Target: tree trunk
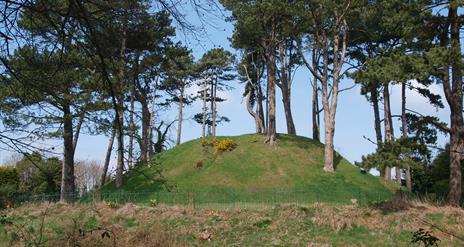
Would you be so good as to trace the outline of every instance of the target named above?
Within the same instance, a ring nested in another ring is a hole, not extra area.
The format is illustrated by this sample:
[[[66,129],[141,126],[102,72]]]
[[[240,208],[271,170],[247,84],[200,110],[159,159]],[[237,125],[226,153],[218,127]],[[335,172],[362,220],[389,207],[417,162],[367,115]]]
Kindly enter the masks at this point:
[[[255,122],[256,132],[257,134],[261,133],[261,126],[260,124],[259,117],[258,113],[253,110],[253,107],[251,103],[251,96],[252,92],[253,91],[249,90],[246,96],[246,105],[248,113],[254,118]]]
[[[461,202],[462,190],[462,174],[461,163],[463,159],[464,147],[464,141],[462,137],[459,132],[463,130],[462,125],[462,105],[460,113],[452,111],[451,116],[451,123],[450,146],[450,170],[449,187],[449,191],[447,197],[448,203],[452,206],[459,207]],[[461,126],[461,128],[458,127]]]
[[[376,137],[377,147],[378,147],[382,144],[383,140],[382,134],[381,123],[379,105],[379,98],[378,91],[376,86],[370,85],[371,101],[373,105],[374,117],[374,121]],[[385,177],[385,169],[379,169],[380,175],[380,177]]]
[[[275,31],[276,27],[274,22],[272,26],[270,41],[268,47],[267,71],[268,85],[268,98],[269,102],[268,117],[269,118],[266,143],[268,143],[273,146],[277,140],[276,137],[276,94],[275,90],[276,84],[276,53],[275,38],[276,40]]]
[[[262,96],[260,95],[261,91],[260,82],[260,72],[258,67],[257,71],[256,75],[257,75],[255,83],[253,83],[253,80],[248,73],[247,66],[243,65],[244,68],[247,76],[248,82],[247,87],[248,85],[248,92],[246,96],[246,105],[248,113],[252,116],[255,121],[256,134],[258,134],[262,133],[264,128],[262,115],[260,115],[262,112]],[[253,110],[253,106],[251,100],[251,98],[253,94],[255,95],[256,111]]]
[[[408,138],[408,128],[406,114],[406,82],[402,82],[402,106],[401,110],[402,130],[402,136],[406,138],[407,136]],[[410,166],[406,164],[404,168],[405,170],[405,174],[406,186],[409,191],[412,191],[412,185],[411,170]]]
[[[115,183],[117,188],[120,188],[123,184],[124,159],[124,93],[123,86],[125,62],[126,38],[126,28],[124,24],[123,28],[123,32],[121,45],[119,57],[120,61],[119,62],[119,66],[120,66],[118,74],[119,83],[118,92],[118,97],[117,95],[119,105],[118,110],[118,133],[117,137],[118,141],[118,157],[116,171],[116,176]]]
[[[334,140],[333,142],[334,136],[334,130],[330,127],[326,127],[325,130],[325,135],[324,156],[324,166],[323,170],[326,172],[333,172],[335,171],[334,162]],[[330,117],[324,117],[324,121],[327,126],[332,126]]]
[[[389,85],[385,83],[383,91],[384,101],[384,120],[385,138],[385,142],[389,142],[393,141],[394,137],[391,112],[390,104],[390,100]],[[387,180],[391,180],[391,166],[387,165],[385,168],[385,174],[384,178]]]
[[[263,100],[263,96],[262,89],[261,85],[260,80],[257,80],[257,86],[256,84],[257,90],[257,103],[256,101],[257,107],[257,112],[260,122],[260,126],[261,130],[260,133],[265,133],[266,131],[266,126],[264,116],[263,103],[262,105]]]
[[[153,97],[150,114],[149,129],[148,151],[148,160],[150,167],[153,161],[153,156],[154,152],[153,145],[153,129],[155,118],[154,120],[156,108],[156,104],[157,86],[158,86],[157,83],[155,83],[153,93]]]
[[[110,137],[109,141],[105,158],[104,165],[101,177],[100,186],[101,187],[103,187],[106,182],[107,178],[106,176],[107,176],[109,165],[111,159],[111,155],[115,138],[116,132],[116,123],[114,123],[112,128]]]
[[[269,87],[267,82],[266,87],[266,92],[265,109],[265,133],[267,134],[269,131]]]
[[[202,136],[203,138],[206,137],[206,123],[207,105],[207,82],[205,78],[203,86],[203,105],[202,112],[203,110],[202,121]]]
[[[332,80],[332,86],[331,91],[332,93],[330,105],[329,104],[330,93],[328,91],[328,82],[329,46],[328,44],[323,48],[324,72],[323,80],[321,80],[322,88],[322,94],[324,111],[325,135],[325,151],[324,172],[335,172],[334,155],[335,155],[334,146],[335,120],[338,102],[340,75],[342,68],[345,62],[347,46],[347,32],[348,26],[344,17],[336,16],[339,21],[343,22],[343,27],[345,31],[341,31],[341,26],[337,28],[333,34],[332,41],[333,39],[332,48],[333,65]],[[340,36],[343,33],[342,41]],[[341,40],[341,46],[339,45]]]
[[[401,167],[398,163],[397,166],[395,168],[396,179],[396,183],[401,186],[402,182],[401,184]]]
[[[150,116],[149,126],[148,141],[148,152],[147,157],[148,155],[148,160],[149,166],[151,166],[153,161],[154,148],[153,145],[153,135],[155,110],[155,100],[153,100],[152,111],[151,109]],[[155,94],[156,96],[156,91]]]
[[[452,206],[459,207],[461,203],[462,189],[462,174],[461,165],[464,155],[464,133],[463,110],[463,90],[462,67],[461,62],[455,59],[451,63],[452,77],[452,86],[449,84],[449,79],[443,83],[445,88],[445,95],[450,106],[451,113],[450,140],[450,167],[449,190],[447,197],[448,203]],[[461,26],[458,19],[458,8],[452,4],[449,5],[449,20],[451,24],[451,50],[456,57],[461,56],[460,28]]]
[[[133,152],[134,138],[135,132],[134,115],[135,107],[134,100],[135,102],[134,94],[132,91],[130,98],[130,106],[129,125],[129,138],[128,157],[128,167],[130,171],[132,169],[134,164],[133,163],[134,159],[133,156]]]
[[[183,80],[181,83],[179,100],[178,119],[177,137],[176,141],[176,145],[179,145],[181,142],[182,124],[183,122],[183,106],[184,96],[185,84]]]
[[[148,160],[148,155],[147,157],[148,151],[149,141],[150,113],[147,100],[146,99],[144,95],[144,99],[140,101],[142,110],[142,134],[140,146],[141,155],[140,159],[141,163],[142,163],[146,164]]]
[[[77,124],[75,133],[73,139],[73,152],[75,153],[78,141],[80,134],[81,129],[84,122],[85,115],[85,111],[83,109],[79,116],[78,124]]]
[[[75,199],[75,187],[74,164],[74,157],[73,134],[73,125],[71,109],[69,104],[65,104],[67,105],[63,105],[63,150],[64,154],[62,170],[61,193],[60,200],[67,203],[72,203]]]
[[[312,132],[313,140],[320,142],[320,130],[319,105],[318,86],[318,81],[316,76],[314,79],[313,87],[312,102]]]
[[[379,101],[378,92],[376,87],[372,87],[371,90],[371,99],[373,106],[374,116],[374,120],[376,137],[376,141],[378,146],[383,142],[382,131],[381,126],[381,122],[379,106]]]
[[[281,67],[280,74],[280,82],[279,86],[281,90],[282,94],[282,99],[284,111],[286,119],[287,133],[291,135],[296,135],[296,131],[293,119],[291,108],[291,73],[291,69],[288,63],[287,64],[286,46],[284,42],[281,42],[279,46],[280,56],[280,63]]]
[[[328,82],[328,70],[329,58],[328,47],[323,48],[323,61],[324,65],[323,80],[321,81],[322,89],[322,102],[324,113],[325,142],[324,145],[324,166],[323,170],[326,172],[334,172],[334,145],[333,141],[334,133],[334,129],[335,123],[333,118],[332,120],[333,111],[334,109],[330,105],[329,101]],[[336,97],[335,93],[338,93],[334,91],[332,97]],[[336,81],[334,77],[334,86]]]
[[[116,177],[115,181],[117,189],[123,185],[124,158],[124,133],[123,129],[124,119],[124,112],[123,108],[124,104],[122,97],[120,97],[119,101],[118,99],[119,105],[119,120],[117,137],[118,145],[118,153],[116,171]]]
[[[291,94],[290,90],[287,85],[282,84],[282,101],[283,103],[286,120],[287,129],[287,133],[291,135],[296,135],[296,131],[293,119],[291,108]]]
[[[212,85],[212,110],[211,108],[212,114],[212,136],[215,137],[216,137],[216,127],[217,109],[217,104],[216,100],[217,92],[217,82],[218,78],[215,77],[213,80]]]
[[[148,130],[147,149],[147,161],[149,166],[151,166],[152,162],[153,148],[153,115],[154,114],[150,113],[150,118]]]

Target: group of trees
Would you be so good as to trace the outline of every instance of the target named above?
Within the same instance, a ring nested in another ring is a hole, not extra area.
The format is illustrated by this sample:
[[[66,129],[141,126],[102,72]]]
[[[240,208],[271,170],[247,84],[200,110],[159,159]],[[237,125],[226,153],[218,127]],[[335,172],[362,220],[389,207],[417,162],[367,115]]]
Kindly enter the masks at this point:
[[[367,1],[361,0],[339,1],[314,0],[278,1],[248,1],[220,0],[231,13],[230,21],[234,23],[234,32],[231,39],[233,47],[242,51],[241,61],[237,68],[241,81],[245,82],[245,93],[248,111],[255,121],[257,133],[267,132],[267,142],[273,144],[276,140],[275,114],[276,104],[275,94],[276,86],[281,89],[288,134],[296,134],[291,111],[291,88],[293,76],[298,65],[305,65],[312,88],[312,106],[313,138],[319,141],[321,134],[320,114],[323,113],[323,128],[325,148],[324,171],[334,172],[334,145],[335,123],[339,93],[353,88],[339,85],[342,79],[350,77],[362,88],[361,92],[372,105],[375,117],[374,122],[376,137],[377,153],[364,157],[361,166],[378,169],[382,177],[389,180],[394,167],[397,182],[401,183],[404,177],[408,190],[413,188],[412,170],[430,165],[431,156],[429,147],[435,144],[438,130],[450,135],[449,189],[447,199],[450,205],[459,205],[462,193],[461,162],[464,154],[463,135],[463,108],[462,57],[460,32],[462,24],[459,10],[464,5],[459,1]],[[447,104],[451,111],[449,126],[434,117],[423,115],[407,107],[407,89],[416,91],[428,100],[433,107],[444,108],[442,99],[427,88],[434,83],[442,85]],[[402,94],[402,109],[400,114],[394,115],[391,109],[390,87],[401,84]],[[393,118],[401,119],[401,135],[395,136]],[[380,108],[383,104],[383,119]]]
[[[4,165],[0,170],[0,208],[10,205],[15,202],[19,198],[25,198],[33,196],[41,197],[51,201],[59,199],[60,195],[62,174],[62,161],[57,157],[46,157],[36,151],[30,154],[20,155],[19,154],[11,156],[10,160],[7,160]],[[98,187],[101,173],[101,166],[96,161],[77,161],[75,165],[75,177],[76,193],[84,194]]]
[[[3,72],[0,85],[0,117],[2,129],[0,136],[11,148],[24,149],[26,140],[12,138],[3,133],[22,133],[26,137],[60,137],[63,141],[63,158],[61,191],[63,200],[70,201],[75,188],[74,155],[81,129],[93,134],[105,134],[109,136],[108,150],[101,179],[105,183],[114,140],[117,144],[116,186],[122,186],[124,172],[133,168],[135,164],[152,163],[153,154],[165,149],[168,129],[175,124],[160,117],[163,110],[174,106],[178,109],[176,145],[180,143],[184,115],[183,108],[195,100],[201,101],[203,109],[192,118],[202,125],[202,136],[216,135],[216,125],[229,119],[219,114],[217,103],[224,101],[217,92],[231,88],[228,82],[237,77],[245,86],[246,110],[254,119],[257,133],[266,133],[265,143],[276,144],[276,90],[280,89],[288,134],[297,134],[292,112],[292,85],[297,67],[305,66],[310,84],[313,138],[325,142],[323,171],[335,173],[334,154],[334,140],[339,93],[352,88],[340,84],[343,78],[352,78],[373,107],[377,152],[363,158],[361,166],[378,169],[382,177],[389,180],[394,167],[397,182],[406,181],[407,189],[413,189],[415,176],[431,159],[430,146],[436,143],[437,130],[449,134],[449,185],[447,198],[450,205],[459,206],[462,193],[462,163],[464,151],[463,95],[462,69],[460,1],[417,0],[413,1],[389,0],[368,1],[364,0],[335,1],[331,0],[264,0],[252,1],[218,0],[231,15],[226,19],[234,24],[231,45],[241,53],[238,64],[231,53],[221,48],[210,49],[197,63],[186,45],[176,42],[176,26],[184,32],[196,32],[176,5],[169,1],[127,1],[47,0],[33,1],[23,0],[3,2],[1,61]],[[434,107],[443,108],[446,103],[450,110],[449,126],[434,117],[422,115],[407,107],[407,90],[414,90],[425,97]],[[402,90],[402,109],[399,115],[392,114],[390,90],[393,85],[400,85]],[[190,1],[197,13],[213,11],[214,0],[202,5],[197,1]],[[427,89],[433,83],[442,84],[445,100]],[[394,118],[401,119],[401,135],[395,136]],[[196,84],[200,90],[191,95],[187,89]]]
[[[224,100],[217,95],[217,91],[227,89],[226,81],[232,79],[230,72],[234,56],[220,47],[209,51],[199,62],[195,62],[189,48],[175,40],[176,30],[173,21],[184,30],[195,32],[194,28],[185,19],[178,6],[166,1],[153,2],[144,0],[132,1],[34,1],[2,1],[2,54],[1,58],[2,72],[0,87],[0,111],[1,141],[8,148],[28,156],[33,150],[55,154],[55,150],[33,145],[39,139],[58,138],[62,140],[63,153],[60,184],[61,200],[72,202],[76,193],[77,176],[75,153],[81,132],[98,135],[109,135],[109,140],[106,158],[100,178],[85,186],[106,182],[114,141],[117,147],[117,163],[115,169],[115,183],[119,188],[124,183],[123,174],[138,164],[152,163],[153,155],[167,148],[167,133],[174,122],[178,122],[176,145],[180,143],[183,117],[183,107],[198,98],[211,103],[211,108],[205,107],[202,113],[202,126],[210,126],[208,134],[215,135],[216,124],[225,117],[217,118],[217,103]],[[178,118],[173,122],[161,118],[160,113],[175,105],[179,108]],[[185,90],[196,83],[207,86],[195,95]],[[195,1],[191,6],[200,12],[208,10]]]

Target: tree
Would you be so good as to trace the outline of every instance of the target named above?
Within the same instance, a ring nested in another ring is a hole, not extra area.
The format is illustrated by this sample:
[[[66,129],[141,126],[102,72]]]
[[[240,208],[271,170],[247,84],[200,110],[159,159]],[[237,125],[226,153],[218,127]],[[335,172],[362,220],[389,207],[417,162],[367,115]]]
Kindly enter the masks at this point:
[[[381,169],[391,165],[398,167],[412,167],[418,170],[422,167],[426,166],[427,162],[427,158],[430,154],[430,152],[425,144],[418,139],[406,137],[401,137],[393,141],[380,143],[375,153],[362,157],[362,162],[355,164],[367,170],[374,168]],[[400,178],[399,185],[402,185]]]
[[[11,166],[3,166],[1,167],[0,168],[0,208],[2,209],[10,206],[14,203],[15,197],[18,193],[18,189],[20,181],[19,180],[19,175],[16,168],[15,168]]]
[[[77,161],[76,164],[76,185],[77,189],[81,195],[90,191],[91,191],[101,184],[100,180],[102,171],[100,166],[97,161]]]
[[[277,51],[279,42],[279,34],[284,32],[287,22],[292,15],[289,11],[290,9],[287,1],[280,1],[276,0],[268,1],[247,1],[221,0],[224,7],[232,12],[231,20],[234,21],[234,33],[232,39],[232,46],[236,48],[245,49],[254,48],[259,50],[266,65],[267,91],[267,112],[266,110],[267,136],[265,142],[271,145],[275,144],[277,140],[276,135],[276,95],[275,88],[278,83],[277,78],[277,69],[278,55]],[[290,65],[285,68],[291,68]],[[280,57],[283,58],[284,54]],[[290,99],[288,98],[288,104]]]
[[[85,69],[88,65],[88,61],[81,52],[72,42],[72,29],[65,32],[60,29],[61,35],[50,40],[49,34],[56,31],[53,23],[41,22],[30,22],[29,14],[24,14],[22,26],[33,34],[35,38],[43,41],[33,46],[26,45],[17,49],[14,55],[9,61],[12,67],[20,73],[12,74],[2,78],[8,80],[4,85],[9,85],[2,89],[7,92],[3,103],[16,105],[11,113],[16,121],[10,121],[10,127],[17,128],[21,125],[24,130],[33,124],[39,127],[34,133],[42,136],[61,137],[63,141],[63,162],[62,201],[72,202],[75,189],[74,180],[74,151],[83,121],[83,116],[75,120],[74,116],[82,114],[89,110],[89,105],[97,95],[90,93],[95,90],[95,78],[91,70]],[[54,50],[49,46],[57,41],[61,46],[61,51]],[[78,128],[73,128],[78,120]]]
[[[100,183],[100,187],[103,187],[107,181],[107,175],[110,161],[114,143],[116,132],[116,121],[114,121],[112,128],[111,126],[111,131],[109,140],[105,157],[104,163],[101,174]]]
[[[141,5],[166,10],[186,33],[198,33],[195,26],[189,23],[182,13],[184,5],[162,0],[155,3],[143,0],[139,1],[89,1],[85,0],[79,1],[53,1],[43,0],[38,1],[20,0],[2,2],[1,16],[1,23],[5,24],[0,32],[0,68],[14,78],[19,74],[9,61],[10,52],[18,46],[10,44],[13,39],[19,45],[35,42],[28,33],[23,31],[23,24],[19,21],[25,16],[36,25],[42,25],[38,32],[46,31],[45,25],[49,25],[53,32],[49,32],[39,43],[49,42],[48,48],[57,51],[63,48],[61,41],[70,41],[72,45],[82,49],[91,61],[91,65],[81,67],[99,75],[95,77],[102,80],[102,87],[107,93],[115,112],[118,141],[118,184],[122,183],[122,174],[124,167],[124,131],[123,127],[124,103],[122,81],[125,73],[123,63],[125,51],[124,47],[128,37],[126,28],[131,22],[129,12]],[[20,149],[32,150],[36,148],[31,147],[29,141],[24,141],[13,136],[18,133],[18,129],[1,131],[1,143],[16,151],[24,152]],[[188,4],[201,16],[205,13],[217,7],[212,1],[182,1]],[[79,122],[76,126],[73,143],[77,143],[83,119],[87,117],[84,111],[75,111],[79,114],[69,114],[78,116]],[[65,161],[67,169],[67,174],[72,174],[71,165],[72,161],[69,154],[71,148],[67,148]],[[110,25],[113,25],[115,32],[107,32]],[[29,133],[23,130],[24,134],[36,134],[34,130]],[[67,135],[68,147],[72,138]],[[67,34],[68,38],[64,39],[62,34]],[[73,176],[64,175],[67,180]],[[6,82],[7,87],[12,87],[10,83]],[[10,96],[6,90],[6,97]],[[66,121],[68,126],[71,121]],[[71,128],[67,127],[68,133]],[[67,190],[68,186],[62,188]],[[203,3],[208,4],[207,8]],[[3,115],[0,120],[3,121]],[[67,184],[71,184],[69,180]]]
[[[25,154],[21,160],[14,165],[19,175],[19,192],[26,194],[59,194],[60,192],[62,173],[61,167],[62,161],[55,157],[49,158],[45,158],[39,153],[36,152],[31,154]]]
[[[390,105],[390,94],[389,89],[392,84],[402,84],[402,112],[401,116],[402,120],[403,137],[407,136],[406,115],[406,89],[416,90],[427,98],[434,104],[440,106],[439,96],[434,95],[427,89],[413,86],[413,81],[428,87],[431,83],[425,75],[419,54],[423,53],[427,46],[428,35],[421,27],[423,20],[429,16],[429,12],[423,10],[424,6],[422,1],[405,2],[401,1],[371,1],[364,9],[360,16],[353,25],[351,36],[356,42],[349,51],[350,58],[357,62],[358,70],[350,75],[362,86],[362,92],[373,105],[374,113],[377,144],[382,144],[381,121],[384,121],[385,142],[389,142],[394,140],[392,113]],[[386,179],[390,179],[391,173],[391,166],[387,166],[379,173]],[[408,188],[411,188],[409,167],[404,167]],[[380,119],[379,108],[379,102],[383,97],[384,119]],[[396,179],[399,184],[401,180],[401,168],[396,166]]]
[[[428,192],[434,192],[438,198],[445,199],[449,191],[450,165],[449,167],[450,161],[450,146],[446,145],[444,149],[440,150],[439,154],[437,155],[431,163],[427,176],[430,182],[430,187]],[[461,169],[463,169],[464,161],[461,161]]]
[[[161,85],[160,90],[166,91],[171,98],[167,100],[166,104],[173,102],[177,103],[178,107],[178,118],[177,120],[178,124],[177,128],[176,145],[180,144],[181,140],[183,117],[183,109],[185,105],[191,104],[194,100],[192,96],[186,94],[186,89],[192,85],[196,76],[196,71],[194,60],[190,50],[189,49],[178,44],[177,44],[167,50],[167,58],[165,62],[164,69],[166,78]]]
[[[301,1],[298,7],[301,18],[305,28],[304,33],[297,41],[300,56],[312,74],[321,84],[325,134],[324,165],[324,172],[335,172],[334,159],[334,147],[335,119],[338,101],[338,95],[340,91],[340,80],[344,73],[342,70],[346,60],[348,41],[348,33],[350,29],[349,23],[356,12],[356,1],[344,1],[340,3],[335,1]],[[304,58],[302,50],[302,38],[312,41],[316,54],[312,57],[321,56],[321,64],[317,64],[315,68]]]
[[[171,25],[171,21],[168,12],[160,12],[150,15],[144,12],[133,24],[128,48],[132,70],[131,87],[131,93],[135,96],[135,100],[141,105],[141,123],[140,162],[145,163],[149,162],[153,153],[152,142],[153,137],[152,133],[154,112],[153,111],[157,94],[157,90],[160,90],[159,85],[159,81],[165,72],[163,68],[163,61],[167,59],[167,53],[172,46],[171,37],[175,34],[175,30]]]
[[[204,86],[203,91],[203,104],[206,105],[206,101],[210,103],[210,121],[208,133],[209,135],[216,136],[216,127],[218,122],[223,118],[218,115],[217,104],[219,102],[225,101],[227,99],[220,98],[217,94],[217,92],[227,90],[231,88],[226,82],[233,80],[236,76],[232,73],[233,69],[232,63],[233,65],[235,58],[230,52],[225,50],[222,48],[215,48],[206,52],[199,61],[198,65],[200,72],[200,76]],[[204,108],[202,119],[203,126],[205,127],[207,114]],[[205,90],[209,89],[209,91]]]
[[[243,54],[242,61],[238,64],[236,69],[239,75],[239,80],[243,83],[245,83],[245,88],[244,95],[246,99],[246,104],[247,110],[254,120],[255,122],[256,130],[256,134],[265,133],[266,129],[264,117],[263,102],[264,98],[262,90],[262,77],[264,76],[265,66],[264,62],[259,54],[259,51],[252,50],[246,51],[245,49],[245,53]],[[256,110],[253,110],[254,106],[256,106]]]
[[[438,83],[442,85],[447,103],[450,109],[450,127],[438,123],[436,126],[450,134],[450,168],[449,187],[447,199],[448,203],[452,206],[459,206],[461,201],[462,191],[462,176],[461,161],[463,160],[464,146],[463,98],[462,59],[461,43],[460,32],[462,24],[459,9],[463,5],[458,1],[444,1],[436,3],[430,3],[431,6],[443,7],[447,12],[444,16],[439,10],[429,22],[429,27],[433,30],[436,35],[433,46],[426,54],[426,60],[431,69],[431,75]]]

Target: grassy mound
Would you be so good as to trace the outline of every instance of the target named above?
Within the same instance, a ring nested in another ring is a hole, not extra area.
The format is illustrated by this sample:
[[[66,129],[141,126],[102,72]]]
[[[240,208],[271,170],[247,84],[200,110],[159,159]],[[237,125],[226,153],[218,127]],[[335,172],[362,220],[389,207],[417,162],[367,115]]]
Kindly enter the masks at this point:
[[[362,172],[339,155],[335,157],[336,173],[332,174],[323,172],[323,145],[308,138],[280,134],[278,145],[270,146],[263,143],[264,137],[260,135],[247,135],[228,137],[234,141],[236,146],[233,150],[216,153],[213,147],[208,147],[200,140],[195,140],[185,143],[167,151],[156,158],[155,164],[150,167],[140,166],[127,174],[125,178],[125,185],[118,190],[113,182],[108,184],[99,191],[101,194],[119,193],[123,192],[127,195],[134,195],[135,201],[147,201],[147,198],[154,197],[161,202],[190,202],[194,200],[198,203],[206,202],[213,203],[248,202],[321,202],[350,203],[355,199],[359,201],[383,200],[389,198],[391,194],[379,178]],[[218,137],[219,141],[226,137]]]

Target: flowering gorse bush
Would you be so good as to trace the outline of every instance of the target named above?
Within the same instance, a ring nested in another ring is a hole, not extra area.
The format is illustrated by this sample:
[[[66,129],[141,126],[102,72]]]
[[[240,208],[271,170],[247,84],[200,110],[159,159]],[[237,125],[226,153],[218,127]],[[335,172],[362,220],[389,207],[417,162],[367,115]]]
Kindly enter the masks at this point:
[[[233,140],[229,138],[224,139],[220,140],[216,138],[211,138],[213,139],[203,139],[202,142],[202,146],[205,147],[213,147],[215,155],[216,154],[220,154],[226,151],[231,151],[237,147],[237,143]]]

